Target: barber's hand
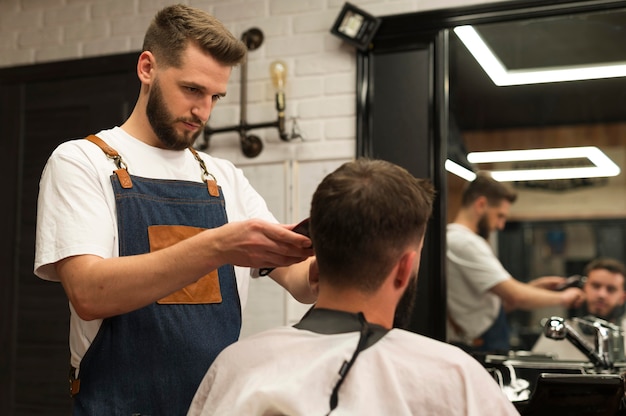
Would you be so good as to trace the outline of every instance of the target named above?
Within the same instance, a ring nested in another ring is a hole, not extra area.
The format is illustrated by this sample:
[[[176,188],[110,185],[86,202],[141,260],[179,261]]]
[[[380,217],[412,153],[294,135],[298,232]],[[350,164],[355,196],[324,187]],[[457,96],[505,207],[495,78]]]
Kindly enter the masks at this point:
[[[565,283],[567,279],[565,277],[557,276],[543,276],[545,277],[540,277],[532,280],[527,283],[532,286],[550,290],[555,290],[561,285]]]
[[[241,266],[256,268],[288,266],[302,261],[313,255],[313,250],[311,246],[311,240],[307,237],[289,230],[294,225],[283,225],[270,223],[259,219],[253,219],[239,222],[233,222],[212,230],[216,235],[212,241],[221,255],[223,262]]]
[[[585,299],[585,294],[581,289],[577,288],[570,287],[561,292],[562,298],[562,305],[569,308],[576,308],[582,305]]]

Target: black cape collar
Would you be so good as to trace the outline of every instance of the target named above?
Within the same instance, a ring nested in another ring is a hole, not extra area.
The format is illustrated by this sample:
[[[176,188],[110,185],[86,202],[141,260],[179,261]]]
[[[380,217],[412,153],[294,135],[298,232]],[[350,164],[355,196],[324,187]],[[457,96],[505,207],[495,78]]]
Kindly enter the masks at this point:
[[[304,315],[301,321],[294,325],[295,329],[306,330],[317,333],[327,335],[354,332],[360,332],[364,324],[368,325],[371,333],[367,340],[366,348],[374,344],[382,338],[389,330],[379,325],[370,323],[366,323],[362,313],[352,313],[336,310],[317,308],[313,307]]]

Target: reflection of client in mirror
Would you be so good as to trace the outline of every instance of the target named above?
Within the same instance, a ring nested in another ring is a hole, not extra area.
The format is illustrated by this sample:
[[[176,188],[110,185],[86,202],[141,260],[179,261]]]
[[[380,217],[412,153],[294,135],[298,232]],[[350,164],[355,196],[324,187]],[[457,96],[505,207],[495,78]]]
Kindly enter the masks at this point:
[[[509,351],[509,331],[505,313],[514,309],[528,310],[548,306],[578,307],[584,299],[583,292],[577,288],[569,288],[563,291],[550,290],[565,282],[565,277],[545,276],[523,284],[508,273],[497,258],[487,240],[491,232],[503,229],[512,203],[516,201],[516,193],[487,174],[479,173],[474,181],[467,184],[462,195],[461,207],[453,223],[447,225],[447,306],[448,310],[447,340],[469,351]]]
[[[583,287],[586,298],[585,303],[578,309],[569,311],[569,317],[581,317],[591,322],[598,318],[619,326],[624,330],[626,326],[626,318],[624,314],[624,303],[626,299],[626,268],[622,263],[614,259],[606,258],[599,258],[589,263],[584,270],[585,277]],[[532,352],[552,355],[559,359],[570,360],[587,360],[587,357],[569,342],[549,339],[542,335],[533,347]],[[579,328],[583,334],[585,328]]]

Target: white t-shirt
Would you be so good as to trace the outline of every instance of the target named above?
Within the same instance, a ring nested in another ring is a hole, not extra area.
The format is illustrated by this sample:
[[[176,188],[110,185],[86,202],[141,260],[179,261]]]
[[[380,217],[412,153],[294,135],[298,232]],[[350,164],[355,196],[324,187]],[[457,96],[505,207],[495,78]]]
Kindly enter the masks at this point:
[[[81,139],[62,143],[51,155],[44,169],[40,183],[37,218],[36,245],[34,272],[39,278],[55,281],[59,280],[54,268],[54,263],[69,256],[87,254],[110,258],[118,256],[118,234],[115,199],[110,179],[115,165],[98,146],[86,140]],[[172,179],[203,182],[202,171],[198,162],[189,150],[181,151],[165,150],[150,146],[131,136],[118,127],[102,131],[96,134],[120,154],[131,175],[159,179]],[[264,200],[252,187],[241,171],[230,162],[199,152],[210,173],[214,175],[224,195],[227,215],[229,222],[239,221],[251,218],[259,218],[272,222],[277,222],[274,216],[270,213]],[[70,303],[70,345],[72,365],[76,367],[97,333],[102,320],[84,321],[79,318]],[[246,304],[250,272],[249,268],[235,267],[235,271],[242,308]]]
[[[282,327],[263,332],[241,340],[225,349],[211,366],[194,397],[188,415],[326,415],[330,408],[329,401],[334,387],[339,377],[338,372],[344,361],[349,361],[359,340],[359,332],[324,335],[291,327]],[[456,347],[399,329],[393,329],[377,342],[360,353],[339,389],[338,405],[331,415],[455,415],[474,416],[519,414],[494,380],[477,361]]]
[[[447,335],[448,341],[461,342],[469,344],[491,326],[499,313],[501,305],[501,301],[499,297],[489,291],[495,285],[511,277],[494,254],[492,249],[486,240],[461,224],[453,223],[447,225],[446,243],[447,247],[447,304],[449,317],[464,331],[464,336],[460,335],[448,321],[447,326]]]

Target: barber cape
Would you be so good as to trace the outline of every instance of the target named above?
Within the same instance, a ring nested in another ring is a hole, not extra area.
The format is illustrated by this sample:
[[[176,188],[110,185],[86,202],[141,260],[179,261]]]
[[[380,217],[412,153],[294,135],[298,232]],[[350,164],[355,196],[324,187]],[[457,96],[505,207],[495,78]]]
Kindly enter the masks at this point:
[[[296,327],[282,327],[268,330],[241,340],[225,349],[218,357],[205,376],[194,398],[188,415],[327,415],[330,410],[330,400],[345,364],[350,362],[361,339],[361,326],[356,315],[337,311],[315,309]],[[517,411],[485,369],[474,359],[456,347],[405,330],[393,329],[383,334],[381,338],[361,351],[338,390],[337,406],[331,415],[392,415],[396,416],[421,414],[477,416],[492,415],[518,415]],[[315,327],[305,324],[310,318],[318,318],[327,322],[330,327]]]

